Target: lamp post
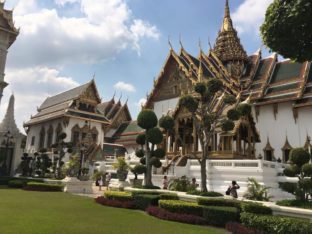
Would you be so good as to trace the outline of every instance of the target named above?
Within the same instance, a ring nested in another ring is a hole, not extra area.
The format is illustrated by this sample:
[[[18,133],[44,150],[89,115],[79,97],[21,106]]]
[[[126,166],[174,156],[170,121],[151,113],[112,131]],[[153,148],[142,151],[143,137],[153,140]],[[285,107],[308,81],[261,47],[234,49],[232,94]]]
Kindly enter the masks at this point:
[[[7,131],[4,135],[4,139],[3,143],[4,147],[5,145],[6,163],[9,158],[9,163],[7,171],[7,174],[10,174],[12,165],[13,155],[14,154],[10,155],[10,153],[9,149],[12,147],[13,143],[13,139],[14,139],[11,133],[9,132],[11,131]]]

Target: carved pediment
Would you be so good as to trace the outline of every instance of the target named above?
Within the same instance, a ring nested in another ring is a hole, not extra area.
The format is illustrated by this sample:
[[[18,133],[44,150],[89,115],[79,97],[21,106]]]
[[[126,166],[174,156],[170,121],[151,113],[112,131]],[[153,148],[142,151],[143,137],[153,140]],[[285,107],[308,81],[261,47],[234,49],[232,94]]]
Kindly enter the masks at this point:
[[[184,73],[179,67],[178,63],[172,59],[170,60],[169,60],[164,73],[163,76],[161,84],[157,87],[156,88],[156,95],[155,95],[153,100],[156,101],[164,100],[178,97],[186,93],[190,90],[192,85],[190,80],[186,77]]]
[[[80,99],[81,99],[86,102],[93,103],[100,103],[100,101],[97,94],[97,90],[95,89],[94,85],[90,85],[83,94],[80,95]]]

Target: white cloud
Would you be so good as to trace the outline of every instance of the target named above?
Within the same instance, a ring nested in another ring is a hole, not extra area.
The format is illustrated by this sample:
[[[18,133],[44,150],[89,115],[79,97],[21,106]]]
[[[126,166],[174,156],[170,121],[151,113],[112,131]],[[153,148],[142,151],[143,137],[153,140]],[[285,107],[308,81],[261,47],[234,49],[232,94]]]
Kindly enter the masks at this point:
[[[10,83],[10,84],[5,90],[3,99],[0,106],[1,122],[6,110],[11,93],[14,93],[15,97],[15,115],[16,121],[20,129],[22,130],[22,123],[30,119],[31,114],[36,114],[37,112],[36,107],[40,106],[43,101],[48,97],[75,87],[80,84],[75,81],[69,77],[65,77],[60,75],[58,70],[53,69],[45,67],[37,67],[33,68],[19,69],[8,70],[6,78],[6,81]]]
[[[115,88],[118,90],[129,92],[134,92],[136,91],[135,87],[131,84],[123,82],[124,81],[120,81],[118,82],[114,85],[114,89]]]
[[[142,108],[140,107],[144,106],[147,101],[146,98],[141,98],[136,104],[136,106]]]
[[[55,3],[60,6],[63,6],[69,3],[71,4],[74,3],[80,2],[80,0],[55,0]]]
[[[10,51],[10,55],[8,63],[9,67],[22,67],[44,65],[54,66],[66,63],[97,63],[113,58],[121,51],[125,49],[130,48],[140,52],[140,40],[143,38],[158,39],[160,35],[158,29],[149,23],[135,17],[132,13],[128,5],[126,0],[57,0],[56,4],[62,5],[75,2],[79,3],[82,16],[72,17],[61,16],[56,9],[40,8],[38,4],[39,0],[20,0],[17,5],[14,13],[14,17],[17,27],[22,28],[18,39]]]
[[[272,0],[244,0],[244,1],[233,14],[232,18],[237,30],[241,33],[254,33],[259,34],[259,28],[262,23],[264,19],[266,10],[269,5],[274,1]]]

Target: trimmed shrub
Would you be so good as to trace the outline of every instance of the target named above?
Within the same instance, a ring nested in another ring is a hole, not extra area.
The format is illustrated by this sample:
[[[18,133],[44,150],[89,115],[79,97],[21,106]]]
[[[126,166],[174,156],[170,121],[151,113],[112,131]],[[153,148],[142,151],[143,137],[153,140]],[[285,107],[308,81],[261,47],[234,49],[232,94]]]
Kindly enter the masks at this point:
[[[8,182],[14,178],[10,177],[0,177],[0,185],[8,185]]]
[[[202,196],[207,197],[223,197],[224,195],[220,193],[212,191],[206,192],[202,192],[198,190],[191,190],[187,192],[187,194],[194,195]]]
[[[58,192],[62,192],[64,187],[63,185],[54,184],[50,184],[34,182],[28,182],[25,188],[24,188],[25,190],[34,191],[41,191]]]
[[[165,150],[161,148],[159,148],[157,149],[152,152],[152,156],[160,159],[164,158],[166,154]]]
[[[143,158],[145,155],[145,151],[142,149],[138,149],[137,151],[136,149],[135,155],[139,158]]]
[[[152,185],[152,186],[145,185],[141,188],[146,189],[162,189],[160,187]]]
[[[250,202],[243,202],[241,205],[243,213],[244,212],[258,214],[268,215],[272,215],[272,209],[268,207],[267,207],[260,203]]]
[[[167,131],[173,129],[174,125],[174,119],[170,116],[164,116],[160,118],[159,121],[159,126]]]
[[[204,206],[220,206],[235,207],[239,209],[241,208],[241,202],[240,202],[236,200],[229,199],[207,198],[198,198],[197,201],[198,204]]]
[[[152,191],[148,191],[140,190],[136,190],[138,191],[133,191],[131,192],[133,197],[134,197],[138,195],[160,195],[161,193],[162,192]]]
[[[228,223],[227,223],[225,228],[230,232],[233,234],[267,234],[267,233],[260,231],[253,230],[249,229],[243,225],[239,223],[235,222],[230,222]]]
[[[160,198],[160,196],[159,195],[145,194],[138,194],[134,196],[133,197],[135,206],[139,209],[144,210],[148,207],[151,206],[158,206],[158,201]]]
[[[311,209],[312,211],[312,202],[307,201],[295,200],[280,200],[282,201],[277,201],[276,204],[280,206],[284,206],[295,207],[306,209]]]
[[[237,110],[240,114],[242,116],[246,116],[251,114],[251,109],[252,111],[251,105],[244,103],[245,104],[240,104],[238,105]]]
[[[202,207],[200,206],[196,203],[183,201],[177,200],[160,200],[159,202],[159,206],[162,208],[171,212],[183,214],[188,214],[193,215],[202,216]]]
[[[154,127],[156,128],[152,128],[147,131],[146,136],[147,141],[151,143],[157,145],[155,144],[159,144],[161,143],[163,139],[163,135],[161,131],[158,127]]]
[[[157,207],[148,207],[148,208],[146,211],[148,214],[161,219],[185,223],[192,224],[202,225],[205,224],[205,220],[201,217],[195,215],[183,214],[171,212],[161,208]]]
[[[280,234],[288,234],[292,233],[299,234],[306,234],[311,233],[312,228],[312,224],[311,222],[287,217],[262,215],[247,213],[243,212],[242,214],[241,212],[241,221],[246,227],[257,230],[269,233]]]
[[[146,140],[146,137],[144,133],[143,134],[139,134],[136,138],[136,143],[140,145],[144,145]]]
[[[309,162],[311,156],[310,155],[308,151],[307,151],[303,148],[295,148],[290,151],[290,161],[295,164],[299,167],[300,167],[305,164]]]
[[[226,223],[231,222],[238,221],[239,219],[239,214],[238,209],[234,207],[218,206],[204,206],[203,208],[202,206],[203,212],[203,217],[209,225],[211,225],[221,227],[225,227]]]
[[[12,180],[8,181],[8,187],[15,188],[22,188],[26,185],[25,181],[21,180]]]
[[[119,208],[134,209],[135,207],[134,202],[132,201],[122,200],[124,201],[118,200],[111,200],[106,198],[102,196],[95,198],[96,203],[107,206],[115,207]]]
[[[104,193],[104,197],[110,200],[125,201],[133,201],[133,198],[131,193],[130,192],[114,191],[105,191]]]
[[[158,120],[156,115],[153,110],[147,109],[145,109],[141,111],[138,116],[137,119],[138,126],[139,126],[144,129],[150,129],[156,127],[158,123]]]
[[[234,122],[232,120],[226,119],[222,121],[221,124],[222,131],[227,131],[225,132],[229,131],[233,130],[233,129],[235,126]]]
[[[160,200],[179,200],[179,198],[177,194],[175,193],[162,193],[164,194],[160,194]]]

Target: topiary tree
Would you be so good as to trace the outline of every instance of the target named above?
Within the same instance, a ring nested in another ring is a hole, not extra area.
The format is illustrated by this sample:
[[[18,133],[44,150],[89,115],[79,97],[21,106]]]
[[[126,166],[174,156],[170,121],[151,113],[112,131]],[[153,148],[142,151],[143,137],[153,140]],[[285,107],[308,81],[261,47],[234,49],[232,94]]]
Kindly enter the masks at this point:
[[[58,156],[54,158],[54,165],[53,165],[55,177],[58,179],[61,179],[62,177],[62,167],[64,166],[64,162],[63,160],[65,156],[66,153],[70,153],[71,154],[73,152],[72,148],[72,144],[71,142],[67,142],[63,141],[65,140],[67,136],[66,133],[63,132],[58,136],[57,141],[52,147],[55,148],[54,152],[52,152]]]
[[[264,44],[274,51],[287,58],[300,62],[308,61],[312,60],[312,4],[311,0],[275,0],[268,8],[265,16],[265,20],[260,29]]]
[[[162,166],[160,159],[164,157],[165,153],[158,148],[156,150],[156,146],[163,142],[163,134],[160,128],[157,127],[158,121],[156,114],[152,110],[148,109],[143,109],[139,114],[137,120],[139,126],[145,130],[144,134],[137,135],[136,141],[142,148],[136,151],[136,156],[140,158],[141,164],[145,165],[146,169],[145,176],[145,187],[153,187],[152,180],[152,166],[158,168]]]
[[[200,82],[195,85],[194,90],[197,95],[186,95],[180,98],[179,103],[180,106],[185,108],[192,114],[193,126],[195,126],[202,149],[203,152],[201,157],[193,156],[197,157],[201,167],[201,192],[207,192],[207,187],[206,182],[207,178],[206,173],[206,161],[209,157],[209,146],[215,133],[217,127],[221,127],[222,131],[232,131],[235,125],[233,121],[237,120],[241,117],[250,115],[251,111],[251,108],[249,104],[245,103],[238,104],[238,100],[228,91],[226,92],[222,82],[218,79],[214,78],[210,78],[205,82]],[[224,116],[224,110],[229,108],[233,106],[228,112]],[[211,105],[211,103],[216,103],[215,105]]]
[[[30,163],[32,159],[32,157],[29,157],[28,153],[23,153],[23,156],[21,158],[21,164],[22,176],[27,176],[31,175],[31,168]]]
[[[287,167],[284,170],[284,174],[289,177],[298,177],[299,180],[298,183],[293,186],[291,186],[287,184],[281,184],[281,188],[288,192],[290,192],[296,195],[297,199],[302,200],[308,200],[309,195],[312,195],[312,164],[309,163],[311,156],[308,151],[307,151],[303,148],[295,148],[291,150],[290,155],[290,160],[291,164]]]
[[[146,167],[143,165],[138,165],[134,166],[131,170],[131,171],[135,176],[135,178],[133,179],[137,180],[138,178],[137,176],[140,174],[144,174],[146,171]]]
[[[45,148],[42,149],[41,148],[37,154],[35,152],[36,158],[36,174],[38,174],[38,176],[44,178],[46,174],[50,172],[50,170],[49,170],[52,165],[52,161],[49,157],[47,153],[47,149],[43,149]]]

